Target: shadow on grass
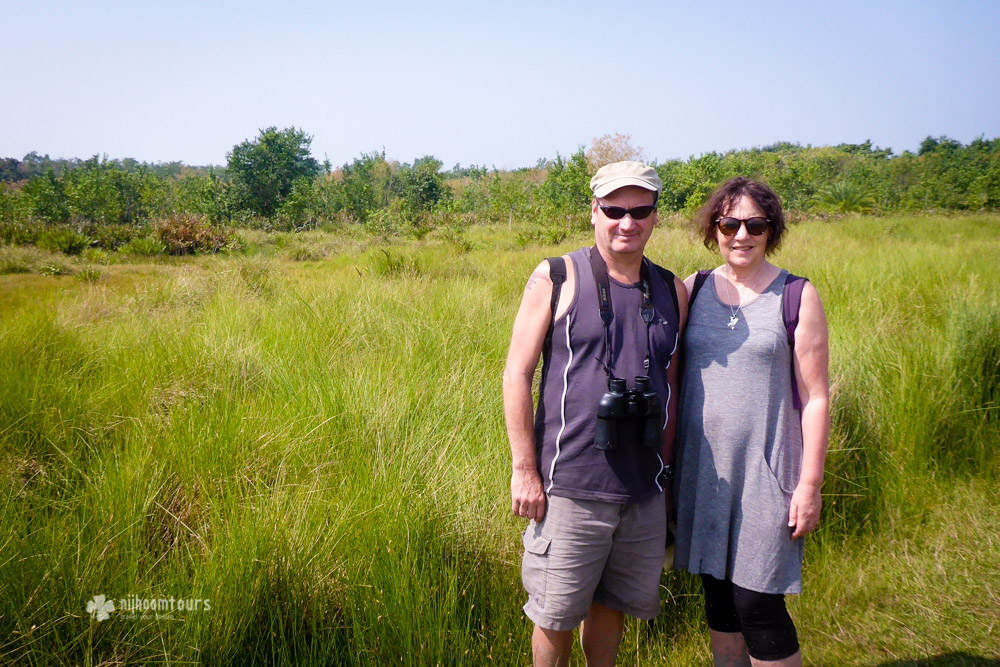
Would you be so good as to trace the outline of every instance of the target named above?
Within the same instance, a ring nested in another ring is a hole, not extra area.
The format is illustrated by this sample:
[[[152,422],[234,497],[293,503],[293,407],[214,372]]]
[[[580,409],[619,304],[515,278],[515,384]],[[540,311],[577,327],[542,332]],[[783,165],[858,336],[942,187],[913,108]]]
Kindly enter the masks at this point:
[[[1000,667],[1000,659],[973,655],[965,652],[954,652],[931,657],[895,660],[879,663],[878,667]]]

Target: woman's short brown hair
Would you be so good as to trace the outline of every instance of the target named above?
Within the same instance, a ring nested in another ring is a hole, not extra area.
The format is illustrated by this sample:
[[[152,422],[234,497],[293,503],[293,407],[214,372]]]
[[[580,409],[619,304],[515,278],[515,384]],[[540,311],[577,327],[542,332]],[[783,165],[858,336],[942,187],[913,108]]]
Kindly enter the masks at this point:
[[[704,245],[711,250],[717,250],[716,226],[717,220],[729,212],[742,195],[749,197],[763,213],[770,222],[770,232],[768,236],[765,252],[769,255],[779,247],[781,239],[786,229],[781,200],[771,187],[762,182],[752,181],[742,177],[735,177],[725,182],[715,190],[695,216],[695,222],[698,230],[703,236]]]

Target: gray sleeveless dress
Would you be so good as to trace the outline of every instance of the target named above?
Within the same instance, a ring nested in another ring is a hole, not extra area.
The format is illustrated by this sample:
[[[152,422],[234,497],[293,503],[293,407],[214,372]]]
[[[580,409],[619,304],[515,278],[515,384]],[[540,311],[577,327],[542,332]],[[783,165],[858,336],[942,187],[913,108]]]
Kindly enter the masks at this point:
[[[678,440],[678,480],[676,484],[678,515],[675,567],[731,581],[742,588],[765,593],[801,593],[802,539],[791,541],[787,510],[801,471],[802,443],[800,415],[791,402],[791,355],[782,317],[782,294],[787,271],[783,271],[757,299],[743,306],[734,329],[728,327],[732,310],[718,298],[712,277],[703,285],[692,307],[684,336],[684,372],[681,394]]]

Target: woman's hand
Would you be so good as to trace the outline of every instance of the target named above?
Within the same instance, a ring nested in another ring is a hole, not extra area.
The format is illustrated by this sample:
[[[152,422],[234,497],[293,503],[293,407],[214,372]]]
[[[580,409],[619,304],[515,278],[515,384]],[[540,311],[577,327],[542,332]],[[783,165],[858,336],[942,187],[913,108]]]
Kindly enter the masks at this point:
[[[796,539],[802,537],[815,529],[818,524],[822,505],[821,490],[820,485],[805,483],[800,483],[793,493],[789,510],[789,527],[794,529],[791,538]]]

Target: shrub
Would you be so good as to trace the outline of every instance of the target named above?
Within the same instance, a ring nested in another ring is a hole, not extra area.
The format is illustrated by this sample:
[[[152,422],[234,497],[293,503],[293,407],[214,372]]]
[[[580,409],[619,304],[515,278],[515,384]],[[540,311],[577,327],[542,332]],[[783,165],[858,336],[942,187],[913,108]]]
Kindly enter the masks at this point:
[[[96,264],[108,264],[113,262],[113,256],[109,252],[100,248],[91,247],[84,250],[81,254],[82,259],[88,262]]]
[[[465,231],[463,227],[457,224],[453,224],[443,228],[441,234],[442,238],[445,242],[457,247],[460,251],[465,252],[471,251],[474,247],[474,243],[465,238]]]
[[[395,256],[385,249],[380,249],[379,254],[375,254],[372,258],[370,262],[371,269],[375,275],[382,277],[418,277],[422,271],[416,259],[400,255]]]
[[[166,253],[166,246],[158,239],[147,237],[133,239],[119,248],[117,252],[140,256],[151,256]]]
[[[243,236],[235,232],[228,232],[229,236],[228,240],[224,246],[220,248],[219,252],[228,254],[245,252],[248,247],[248,242]]]
[[[182,255],[205,251],[213,253],[217,253],[225,246],[229,239],[229,232],[216,228],[199,217],[189,214],[177,214],[162,220],[157,227],[157,236],[164,245],[168,253],[172,255]]]
[[[831,184],[820,191],[814,199],[815,204],[819,209],[842,213],[861,212],[872,212],[876,207],[876,203],[873,197],[865,190],[847,181],[839,181]]]
[[[83,282],[92,282],[96,281],[101,277],[102,273],[99,269],[93,268],[86,268],[79,271],[74,277],[76,279]]]
[[[90,224],[83,230],[91,238],[94,245],[107,250],[116,250],[135,239],[145,236],[149,231],[142,226],[121,224]]]
[[[288,257],[294,261],[316,261],[324,259],[327,255],[327,251],[323,248],[312,245],[293,245],[288,248],[287,253]]]
[[[11,220],[0,222],[0,243],[6,243],[14,245],[21,245],[34,244],[44,229],[43,225],[39,222],[34,220],[20,221]]]
[[[32,253],[38,253],[33,249],[10,247],[0,247],[0,275],[24,273],[30,273],[33,269]]]
[[[279,281],[273,266],[267,262],[243,261],[237,266],[237,275],[244,288],[252,294],[262,297],[272,296],[277,290]]]
[[[58,228],[42,232],[36,240],[36,245],[40,248],[54,252],[61,252],[68,255],[78,255],[92,243],[89,238],[68,228]]]
[[[39,271],[42,275],[51,276],[58,276],[70,274],[71,270],[68,266],[62,263],[54,261],[48,261],[40,266]]]
[[[567,231],[564,227],[550,226],[539,226],[523,230],[517,232],[515,239],[517,244],[521,247],[538,244],[545,245],[554,245],[562,242],[568,235]]]
[[[419,214],[407,225],[404,231],[406,236],[415,240],[421,240],[431,232],[434,228],[427,214]]]
[[[364,225],[366,231],[372,235],[384,239],[393,236],[399,235],[403,226],[408,222],[401,214],[399,207],[390,207],[392,208],[378,209],[370,212]]]

